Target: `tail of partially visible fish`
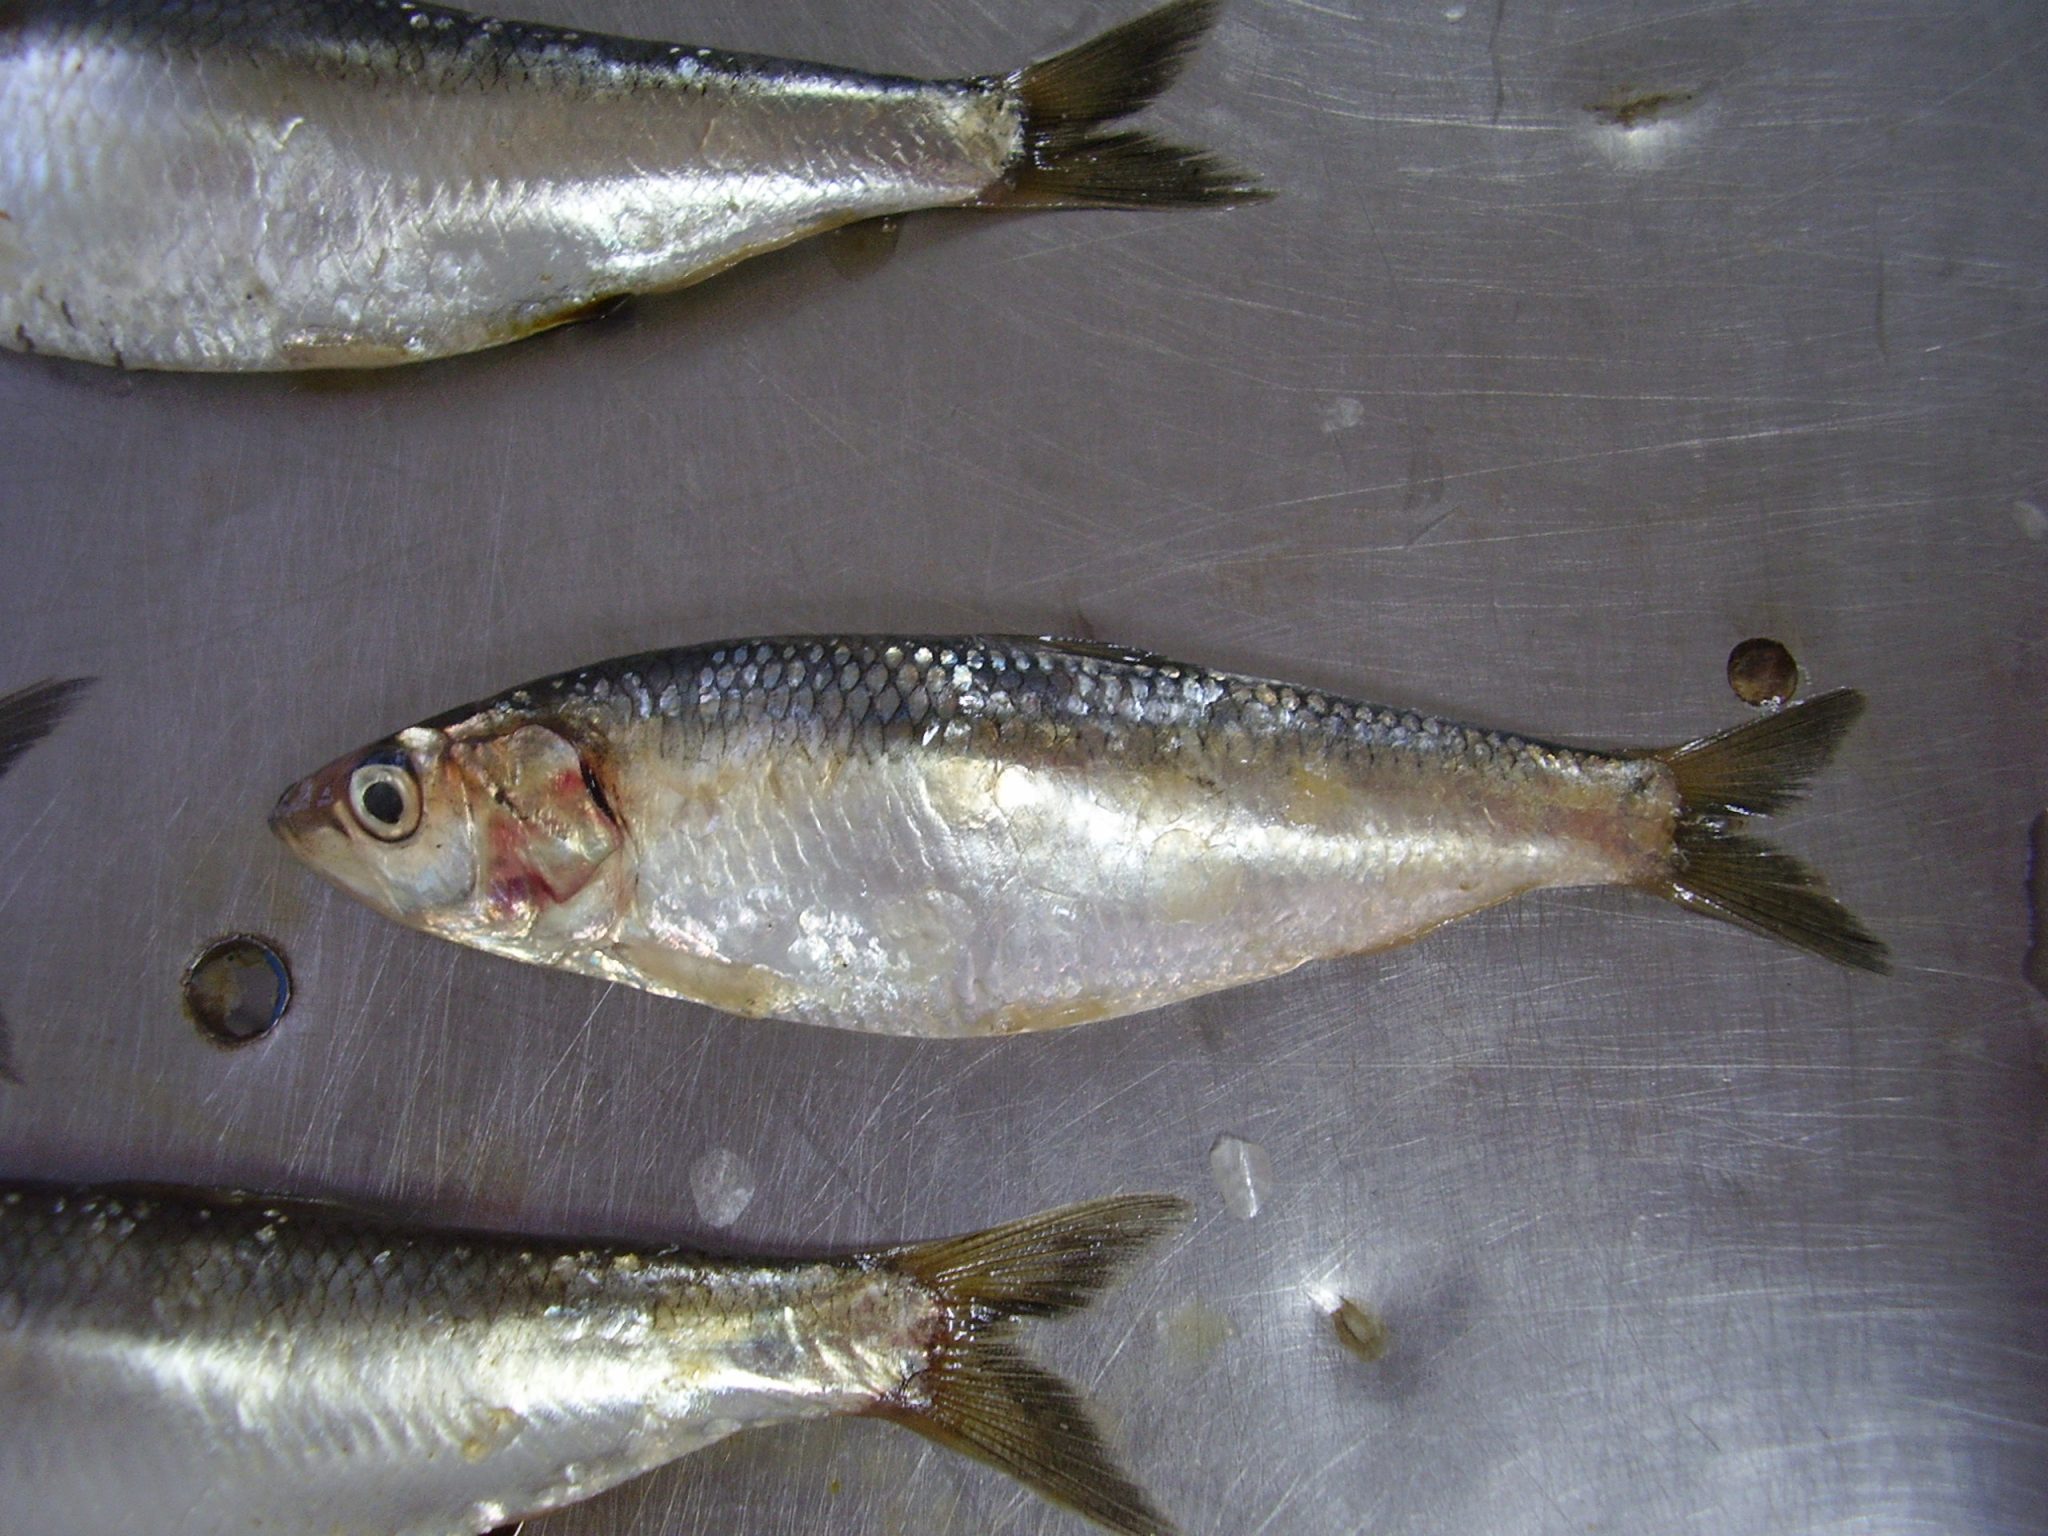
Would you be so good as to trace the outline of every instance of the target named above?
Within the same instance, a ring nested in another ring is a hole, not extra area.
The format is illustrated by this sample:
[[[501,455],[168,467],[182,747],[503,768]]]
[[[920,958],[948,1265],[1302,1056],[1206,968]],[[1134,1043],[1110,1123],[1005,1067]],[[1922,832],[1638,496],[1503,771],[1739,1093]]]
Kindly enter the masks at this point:
[[[4,777],[22,755],[56,727],[95,679],[78,678],[40,682],[0,697],[0,779]],[[10,1029],[4,1015],[0,1015],[0,1081],[17,1084],[21,1081],[12,1061]]]
[[[1217,18],[1220,0],[1176,0],[1064,52],[1015,72],[1006,80],[1023,106],[1024,150],[1006,185],[985,199],[990,205],[1033,208],[1198,206],[1259,200],[1271,196],[1246,173],[1211,153],[1171,144],[1146,133],[1106,127],[1140,111],[1172,84]]]
[[[1129,1259],[1185,1220],[1186,1202],[1156,1194],[1096,1200],[951,1240],[814,1259],[725,1258],[512,1234],[421,1230],[336,1203],[192,1190],[0,1185],[0,1382],[34,1384],[21,1412],[0,1413],[0,1527],[10,1536],[101,1536],[134,1529],[169,1536],[259,1532],[466,1536],[567,1506],[746,1429],[849,1413],[886,1417],[987,1462],[1122,1536],[1171,1536],[1172,1527],[1113,1461],[1073,1389],[1020,1352],[1013,1323],[1085,1307]]]
[[[222,370],[382,367],[498,345],[600,312],[623,295],[680,289],[753,256],[850,223],[942,207],[1201,207],[1262,197],[1250,177],[1217,159],[1118,125],[1166,88],[1218,14],[1217,0],[1176,0],[1055,57],[1010,72],[928,80],[498,19],[414,0],[0,0],[0,206],[12,215],[0,248],[0,346],[132,367]]]
[[[1015,1321],[1022,1318],[1055,1316],[1082,1308],[1116,1279],[1126,1264],[1187,1219],[1187,1202],[1164,1194],[1105,1198],[1052,1211],[978,1233],[896,1251],[885,1258],[887,1266],[917,1281],[939,1299],[943,1330],[928,1368],[869,1412],[908,1426],[938,1443],[991,1464],[1045,1497],[1126,1536],[1172,1536],[1174,1527],[1118,1467],[1073,1388],[1026,1357],[1013,1342]]]
[[[1774,814],[1802,798],[1808,779],[1825,766],[1867,705],[1862,693],[1844,689],[1685,745],[1649,754],[1665,764],[1675,776],[1681,805],[1671,872],[1659,889],[1671,900],[1851,967],[1882,974],[1890,971],[1888,948],[1829,893],[1822,878],[1802,861],[1740,830],[1742,820]]]
[[[18,759],[33,745],[55,729],[78,699],[94,683],[91,677],[40,682],[0,697],[0,777],[4,777]]]

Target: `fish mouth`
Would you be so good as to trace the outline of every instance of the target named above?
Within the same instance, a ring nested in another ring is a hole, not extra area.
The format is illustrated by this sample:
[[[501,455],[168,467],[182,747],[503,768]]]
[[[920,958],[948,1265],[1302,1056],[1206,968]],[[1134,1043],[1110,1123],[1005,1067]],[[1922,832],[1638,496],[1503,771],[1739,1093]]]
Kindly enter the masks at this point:
[[[346,765],[337,763],[293,784],[279,797],[268,818],[271,831],[298,855],[306,857],[317,834],[337,830],[333,811],[340,797],[340,786]]]

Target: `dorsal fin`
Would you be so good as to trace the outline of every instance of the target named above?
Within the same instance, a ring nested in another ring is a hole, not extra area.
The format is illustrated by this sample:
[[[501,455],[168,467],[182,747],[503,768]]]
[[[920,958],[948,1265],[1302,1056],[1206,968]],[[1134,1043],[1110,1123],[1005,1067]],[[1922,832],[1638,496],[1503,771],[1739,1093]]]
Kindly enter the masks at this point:
[[[1083,639],[1047,635],[1024,637],[998,637],[1006,640],[1080,658],[1134,666],[1157,667],[1174,665],[1169,659],[1157,653],[1135,648]]]

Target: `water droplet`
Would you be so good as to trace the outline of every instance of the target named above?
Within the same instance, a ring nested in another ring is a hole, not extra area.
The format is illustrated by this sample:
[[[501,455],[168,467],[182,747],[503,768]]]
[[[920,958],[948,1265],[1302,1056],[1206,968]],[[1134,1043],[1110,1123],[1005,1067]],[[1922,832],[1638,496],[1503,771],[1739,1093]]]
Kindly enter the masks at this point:
[[[1732,649],[1727,661],[1727,676],[1730,687],[1746,704],[1774,709],[1782,706],[1796,694],[1799,684],[1799,670],[1790,650],[1775,639],[1758,637],[1745,640]]]
[[[2014,509],[2017,524],[2024,537],[2037,542],[2048,540],[2048,509],[2036,502],[2022,499],[2015,502]]]
[[[1269,1198],[1273,1177],[1271,1158],[1263,1146],[1228,1134],[1217,1137],[1208,1156],[1212,1178],[1230,1214],[1245,1221],[1255,1218]]]
[[[250,935],[229,935],[204,946],[188,965],[180,982],[185,1010],[206,1039],[229,1048],[245,1045],[269,1033],[288,1008],[292,993],[291,978],[282,954],[266,940]]]
[[[1352,397],[1337,397],[1324,405],[1319,413],[1322,430],[1328,434],[1355,428],[1365,421],[1365,410],[1361,401]]]
[[[1463,20],[1469,11],[1465,3],[1454,3],[1444,7],[1443,15],[1446,20],[1455,23]]]
[[[753,1173],[747,1162],[729,1149],[716,1148],[699,1157],[690,1171],[690,1183],[693,1197],[702,1221],[714,1228],[728,1227],[737,1220],[751,1202],[754,1192]]]
[[[1176,1363],[1194,1369],[1208,1366],[1237,1334],[1236,1326],[1227,1314],[1198,1300],[1192,1300],[1170,1312],[1162,1313],[1158,1320],[1159,1333]]]

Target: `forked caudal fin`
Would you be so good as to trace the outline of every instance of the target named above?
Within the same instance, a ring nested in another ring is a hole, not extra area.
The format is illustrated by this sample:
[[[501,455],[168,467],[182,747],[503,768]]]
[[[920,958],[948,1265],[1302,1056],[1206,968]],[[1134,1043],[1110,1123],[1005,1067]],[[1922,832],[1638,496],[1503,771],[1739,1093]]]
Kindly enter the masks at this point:
[[[1218,0],[1176,0],[1058,55],[1020,70],[1007,80],[1023,109],[1024,149],[1004,184],[988,201],[999,206],[1043,208],[1085,206],[1140,207],[1217,205],[1261,199],[1269,195],[1241,170],[1206,152],[1175,145],[1135,130],[1110,130],[1104,126],[1136,113],[1171,85],[1218,15]]]
[[[89,678],[43,681],[0,697],[0,777],[4,777],[21,755],[58,725],[81,694],[89,688],[94,680]]]
[[[1189,1206],[1175,1196],[1141,1195],[1090,1201],[963,1237],[895,1251],[884,1262],[914,1279],[941,1303],[943,1330],[926,1369],[872,1411],[1001,1469],[1043,1496],[1126,1536],[1172,1536],[1174,1527],[1118,1467],[1073,1387],[1027,1358],[1012,1340],[1017,1318],[1053,1316],[1082,1308],[1113,1281],[1129,1261],[1187,1220]]]
[[[1673,771],[1681,803],[1673,869],[1662,890],[1670,899],[1852,967],[1879,973],[1890,971],[1888,949],[1828,892],[1822,878],[1800,860],[1739,830],[1740,819],[1770,815],[1801,799],[1807,781],[1825,765],[1865,708],[1864,695],[1853,690],[1840,690],[1703,739],[1653,754]]]
[[[32,746],[57,727],[79,696],[95,681],[88,678],[46,680],[0,697],[0,779],[4,777],[17,760]],[[19,1084],[20,1079],[13,1065],[10,1032],[5,1016],[0,1016],[0,1082]]]

